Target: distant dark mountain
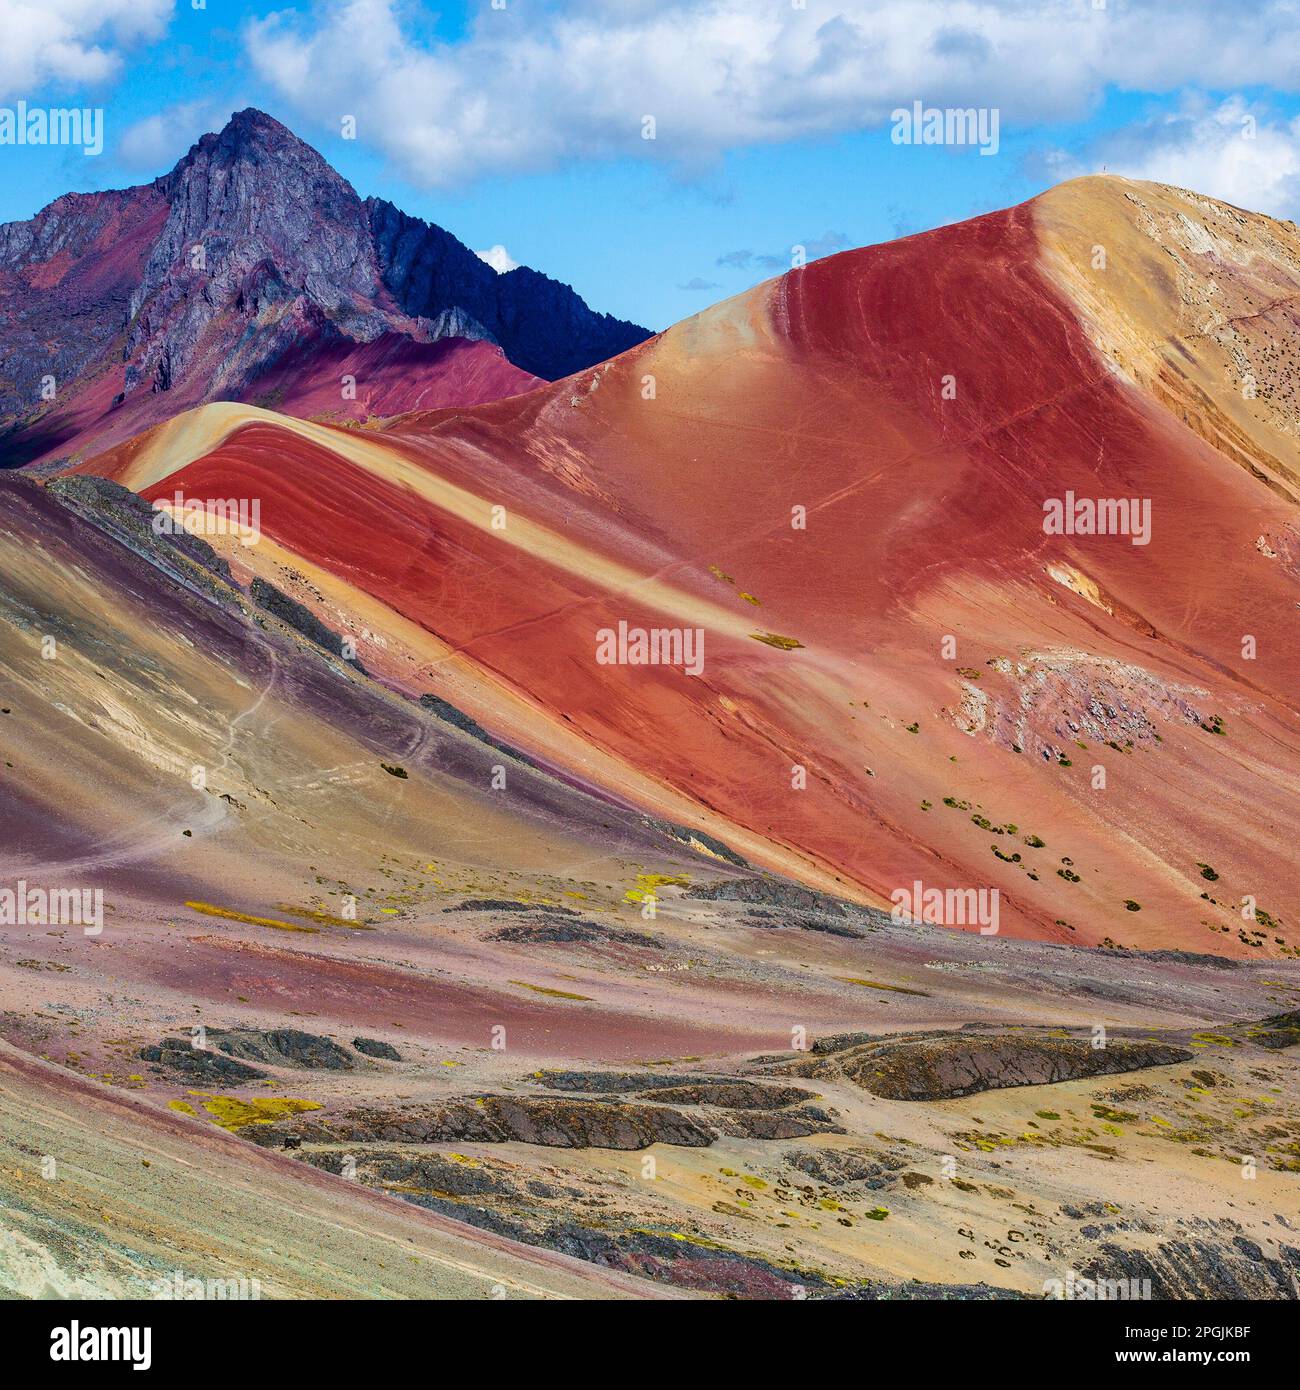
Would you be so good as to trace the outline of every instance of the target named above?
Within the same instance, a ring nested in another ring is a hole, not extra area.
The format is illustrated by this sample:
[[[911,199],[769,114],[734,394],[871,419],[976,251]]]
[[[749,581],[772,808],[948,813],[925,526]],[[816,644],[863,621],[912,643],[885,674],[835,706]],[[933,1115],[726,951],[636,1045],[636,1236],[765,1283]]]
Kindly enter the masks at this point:
[[[646,339],[648,330],[592,311],[570,288],[523,267],[500,276],[456,238],[377,199],[363,201],[318,153],[269,116],[252,109],[237,113],[220,133],[204,135],[169,174],[136,189],[61,197],[29,221],[0,226],[0,463],[86,456],[205,400],[238,399],[295,413],[357,419],[409,409],[478,403],[578,371]]]
[[[618,354],[651,336],[646,328],[593,311],[568,287],[523,265],[500,275],[447,231],[405,214],[388,202],[372,198],[365,203],[383,280],[401,309],[410,315],[435,319],[444,314],[461,310],[502,346],[511,362],[536,375],[554,381]]]

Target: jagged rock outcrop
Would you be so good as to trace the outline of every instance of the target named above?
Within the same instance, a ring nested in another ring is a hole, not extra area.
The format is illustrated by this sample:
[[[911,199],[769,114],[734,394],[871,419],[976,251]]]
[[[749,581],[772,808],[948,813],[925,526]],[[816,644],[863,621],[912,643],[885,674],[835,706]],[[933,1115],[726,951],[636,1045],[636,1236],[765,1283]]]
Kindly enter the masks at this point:
[[[368,342],[399,325],[382,292],[363,208],[354,191],[316,151],[260,112],[238,113],[220,133],[204,135],[174,169],[153,185],[169,207],[168,216],[130,301],[125,389],[128,394],[143,384],[165,391],[189,371],[207,330],[221,317],[234,317],[242,341],[222,364],[215,384],[219,394],[236,394],[307,330],[332,324],[358,342]]]
[[[179,525],[155,529],[160,513],[151,503],[113,480],[87,475],[73,475],[53,480],[47,487],[48,492],[71,510],[129,546],[144,557],[161,563],[172,573],[192,582],[196,580],[211,590],[210,577],[214,575],[228,585],[235,584],[228,563],[208,542]]]
[[[344,655],[344,638],[319,620],[309,608],[288,596],[267,581],[255,576],[250,585],[250,596],[257,605],[309,639],[313,643],[337,656],[364,673],[364,668],[354,655]]]
[[[236,1085],[263,1079],[267,1074],[240,1061],[216,1053],[205,1046],[201,1048],[188,1040],[166,1037],[160,1044],[142,1048],[137,1055],[160,1074],[183,1081]]]
[[[249,1124],[242,1130],[244,1136],[264,1146],[337,1143],[426,1145],[443,1142],[497,1143],[518,1142],[561,1148],[643,1149],[657,1143],[706,1148],[722,1135],[770,1139],[805,1137],[818,1133],[842,1132],[832,1116],[808,1103],[816,1098],[797,1086],[764,1085],[739,1078],[671,1077],[672,1085],[656,1089],[657,1078],[636,1073],[544,1073],[538,1080],[568,1091],[604,1089],[608,1081],[614,1092],[599,1095],[465,1095],[437,1103],[362,1107],[289,1116],[273,1124]],[[642,1098],[628,1100],[617,1091],[648,1093]],[[689,1115],[677,1106],[694,1108]]]
[[[1257,1045],[1271,1050],[1275,1050],[1300,1045],[1300,1009],[1264,1018],[1247,1030],[1247,1034]]]
[[[0,226],[0,466],[94,451],[180,411],[212,400],[241,400],[298,413],[365,419],[372,405],[379,414],[498,398],[589,366],[647,338],[648,330],[594,312],[568,287],[524,267],[500,276],[452,235],[374,199],[365,202],[320,154],[272,118],[252,108],[235,114],[221,132],[204,135],[167,175],[134,189],[61,197],[28,221]],[[449,338],[460,341],[471,360],[452,362],[434,349]],[[448,390],[430,393],[428,377],[446,375]],[[354,396],[342,395],[343,376],[355,378]]]
[[[1011,1087],[1040,1085],[1138,1070],[1185,1061],[1194,1053],[1174,1043],[1109,1038],[1104,1047],[1094,1047],[1089,1037],[1015,1031],[993,1034],[937,1034],[881,1039],[858,1033],[817,1040],[811,1056],[780,1068],[787,1074],[846,1079],[885,1099],[933,1101]]]
[[[323,1115],[295,1116],[272,1125],[249,1125],[242,1134],[260,1144],[279,1147],[290,1134],[308,1142],[432,1144],[446,1141],[492,1143],[513,1141],[563,1148],[603,1148],[635,1151],[659,1142],[689,1147],[706,1147],[714,1141],[715,1132],[697,1120],[670,1108],[551,1097],[529,1098],[482,1096],[452,1099],[442,1103],[385,1108],[364,1107]]]
[[[267,1030],[240,1028],[208,1031],[208,1039],[211,1045],[229,1056],[270,1065],[317,1070],[353,1070],[357,1061],[348,1050],[330,1038],[296,1029],[277,1029]]]
[[[1092,1296],[1111,1300],[1118,1298],[1187,1299],[1295,1299],[1300,1285],[1300,1248],[1278,1241],[1276,1254],[1270,1255],[1246,1236],[1238,1235],[1228,1238],[1191,1238],[1163,1241],[1150,1250],[1126,1248],[1110,1241],[1101,1245],[1097,1256],[1086,1263],[1080,1273],[1095,1284]]]
[[[187,1079],[236,1084],[263,1079],[267,1074],[250,1063],[294,1069],[343,1071],[356,1069],[358,1058],[331,1038],[296,1029],[208,1028],[200,1040],[164,1037],[159,1044],[141,1049],[139,1056],[162,1072]]]

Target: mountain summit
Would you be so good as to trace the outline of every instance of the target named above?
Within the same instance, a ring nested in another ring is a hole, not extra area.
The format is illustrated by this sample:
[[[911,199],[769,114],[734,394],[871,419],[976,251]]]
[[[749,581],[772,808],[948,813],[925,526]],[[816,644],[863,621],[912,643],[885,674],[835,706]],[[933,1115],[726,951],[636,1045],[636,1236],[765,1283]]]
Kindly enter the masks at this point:
[[[378,199],[363,200],[320,154],[263,111],[238,112],[219,133],[204,135],[170,172],[149,184],[121,191],[64,195],[29,221],[0,226],[0,462],[12,465],[39,459],[83,456],[196,404],[223,399],[267,404],[290,413],[360,418],[420,407],[479,403],[584,369],[649,337],[646,329],[594,312],[568,287],[524,267],[500,276],[453,236]]]

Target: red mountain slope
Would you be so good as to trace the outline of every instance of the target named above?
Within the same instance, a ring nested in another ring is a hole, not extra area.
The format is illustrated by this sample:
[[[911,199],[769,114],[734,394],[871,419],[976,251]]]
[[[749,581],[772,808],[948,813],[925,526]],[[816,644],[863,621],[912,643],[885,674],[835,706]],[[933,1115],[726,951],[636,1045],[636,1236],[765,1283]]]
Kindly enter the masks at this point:
[[[807,882],[879,903],[904,886],[1000,890],[1000,931],[1049,939],[1271,954],[1296,950],[1300,879],[1290,850],[1300,777],[1300,535],[1296,441],[1289,411],[1299,341],[1287,302],[1300,291],[1300,242],[1293,229],[1177,190],[1110,179],[1079,181],[1007,212],[817,262],[707,311],[598,368],[529,394],[469,409],[409,415],[377,431],[343,431],[234,406],[207,406],[87,465],[150,496],[258,498],[265,539],[256,546],[222,545],[237,570],[271,576],[356,637],[361,661],[399,688],[444,692],[488,727]],[[600,631],[619,625],[704,630],[704,666],[601,664]],[[1150,534],[1049,534],[1045,506],[1129,500]]]

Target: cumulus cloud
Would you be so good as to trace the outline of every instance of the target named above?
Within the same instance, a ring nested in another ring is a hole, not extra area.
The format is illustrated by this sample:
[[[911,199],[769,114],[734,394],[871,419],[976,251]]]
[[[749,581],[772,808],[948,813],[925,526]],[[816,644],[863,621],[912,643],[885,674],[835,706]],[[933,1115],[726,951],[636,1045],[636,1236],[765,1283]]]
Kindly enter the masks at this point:
[[[693,292],[702,292],[716,289],[721,287],[715,282],[707,281],[696,275],[691,280],[678,284],[677,288],[682,291]]]
[[[239,102],[194,101],[181,103],[142,119],[126,128],[113,151],[119,162],[131,169],[161,172],[171,167],[193,144],[201,132],[221,130],[235,109],[242,109]]]
[[[479,259],[491,266],[499,275],[517,268],[520,263],[514,260],[509,254],[505,246],[499,243],[486,250],[480,250],[475,252]]]
[[[1092,149],[1086,159],[1058,158],[1053,169],[1060,176],[1105,170],[1135,178],[1172,184],[1219,198],[1250,210],[1295,218],[1300,212],[1300,119],[1274,120],[1239,94],[1215,104],[1196,96],[1185,98],[1178,109],[1116,132]]]
[[[1293,91],[1300,79],[1293,56],[1300,44],[1300,7],[1291,0],[1259,0],[1225,18],[1221,0],[1155,0],[1096,9],[1080,0],[826,0],[801,8],[743,0],[567,0],[566,6],[482,6],[467,36],[448,44],[416,31],[401,0],[323,0],[311,13],[280,12],[247,21],[243,36],[256,73],[302,116],[334,129],[345,114],[357,116],[357,136],[382,152],[404,176],[426,186],[453,184],[481,175],[553,168],[572,160],[635,154],[690,168],[740,146],[793,140],[882,125],[895,107],[912,103],[998,107],[1004,126],[1078,118],[1101,99],[1107,86],[1166,93],[1194,83],[1223,90],[1262,83]]]
[[[96,86],[117,75],[122,67],[124,50],[162,35],[173,13],[174,0],[3,0],[3,41],[0,45],[0,100],[35,99],[42,86],[77,89]]]

